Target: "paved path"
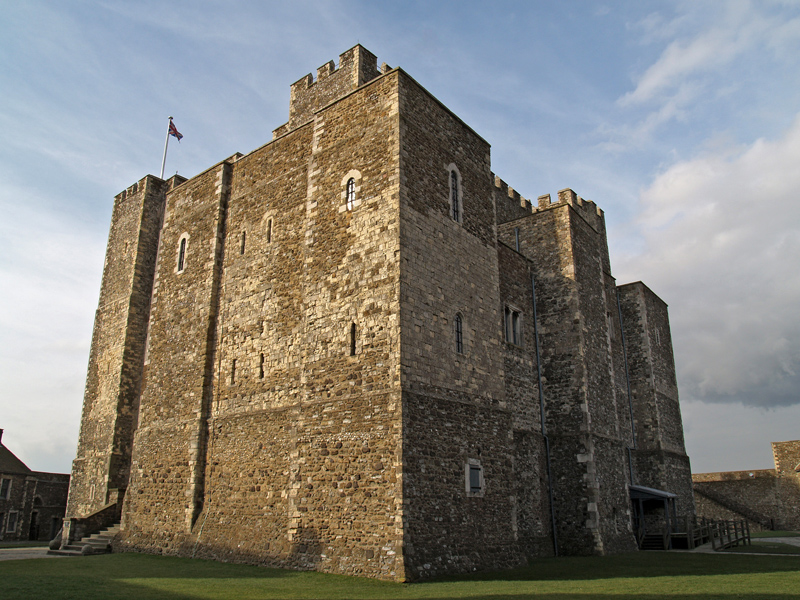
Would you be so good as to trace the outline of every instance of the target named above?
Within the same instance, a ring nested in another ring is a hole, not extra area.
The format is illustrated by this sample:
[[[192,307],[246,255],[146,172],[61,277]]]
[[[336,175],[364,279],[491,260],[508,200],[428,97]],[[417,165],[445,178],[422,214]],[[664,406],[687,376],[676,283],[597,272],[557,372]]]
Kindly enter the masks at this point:
[[[782,543],[800,547],[800,537],[777,537],[773,538],[752,538],[753,541],[758,541],[776,543]]]
[[[47,555],[48,547],[29,547],[27,548],[0,548],[0,561],[11,560],[17,560],[39,558],[68,558],[68,557],[52,555]]]
[[[713,550],[710,542],[697,547],[689,552],[714,554],[737,555],[760,556],[800,556],[796,554],[782,554],[760,553],[732,552],[721,552]],[[800,547],[800,537],[777,537],[775,538],[751,538],[752,541],[765,542],[775,542]],[[679,552],[686,552],[686,550],[676,550]]]

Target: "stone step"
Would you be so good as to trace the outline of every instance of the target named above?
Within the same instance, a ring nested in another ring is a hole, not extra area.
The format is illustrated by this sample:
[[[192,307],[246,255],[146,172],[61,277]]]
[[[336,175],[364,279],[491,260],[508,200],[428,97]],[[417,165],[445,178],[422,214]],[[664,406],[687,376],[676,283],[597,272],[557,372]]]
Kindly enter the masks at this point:
[[[111,552],[110,544],[114,537],[120,530],[119,524],[115,524],[80,540],[64,546],[56,550],[49,550],[47,554],[66,556],[80,556],[90,554],[102,554]]]

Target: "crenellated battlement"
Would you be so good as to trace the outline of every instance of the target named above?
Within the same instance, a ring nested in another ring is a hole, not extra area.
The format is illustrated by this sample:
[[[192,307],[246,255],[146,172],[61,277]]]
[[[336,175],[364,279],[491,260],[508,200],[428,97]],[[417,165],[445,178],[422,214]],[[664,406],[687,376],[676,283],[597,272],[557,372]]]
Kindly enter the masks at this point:
[[[506,196],[516,205],[526,210],[526,212],[532,212],[532,205],[531,201],[521,196],[515,189],[510,186],[498,176],[493,174],[494,176],[494,184],[496,188],[500,190],[502,194]]]
[[[332,59],[317,69],[316,80],[310,72],[290,86],[289,122],[273,131],[273,139],[308,121],[316,110],[341,97],[382,74],[377,65],[377,57],[361,45],[356,45],[339,56],[338,68]],[[390,68],[384,62],[382,69],[384,73]]]
[[[494,178],[495,198],[498,222],[501,223],[527,216],[532,214],[533,208],[530,200],[523,197],[518,192],[499,177],[492,173]]]
[[[533,212],[544,210],[559,205],[568,204],[581,214],[587,222],[591,224],[598,231],[604,228],[604,212],[593,201],[584,199],[579,196],[570,188],[566,188],[559,191],[555,202],[552,201],[550,194],[545,194],[538,197],[537,202],[537,207]]]
[[[148,175],[130,186],[115,196],[115,201],[122,201],[129,197],[137,194],[142,186],[143,188],[148,178],[160,181],[158,178],[152,175]],[[166,180],[166,191],[168,192],[188,179],[178,174],[176,174]]]

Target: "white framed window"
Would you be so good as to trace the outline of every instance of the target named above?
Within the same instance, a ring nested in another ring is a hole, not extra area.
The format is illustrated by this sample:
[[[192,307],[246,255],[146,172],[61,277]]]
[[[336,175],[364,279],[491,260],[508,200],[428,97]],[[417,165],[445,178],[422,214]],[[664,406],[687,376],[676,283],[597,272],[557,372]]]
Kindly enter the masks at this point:
[[[17,528],[18,516],[18,511],[10,511],[8,515],[7,525],[6,530],[9,533],[15,533]]]
[[[468,496],[483,496],[485,489],[485,481],[484,470],[480,460],[469,458],[465,465],[465,491]]]
[[[360,197],[361,187],[361,174],[358,170],[352,169],[343,178],[341,184],[342,187],[341,196],[342,203],[338,212],[352,211],[360,205],[363,199]]]
[[[177,250],[176,273],[180,274],[185,270],[187,263],[189,233],[183,233],[179,239]]]
[[[449,195],[450,217],[459,224],[463,223],[464,210],[463,203],[463,197],[462,180],[461,175],[457,167],[452,163],[447,166],[448,175]]]
[[[522,319],[520,311],[510,306],[505,306],[505,317],[504,321],[505,337],[506,341],[515,345],[520,346],[522,345]]]

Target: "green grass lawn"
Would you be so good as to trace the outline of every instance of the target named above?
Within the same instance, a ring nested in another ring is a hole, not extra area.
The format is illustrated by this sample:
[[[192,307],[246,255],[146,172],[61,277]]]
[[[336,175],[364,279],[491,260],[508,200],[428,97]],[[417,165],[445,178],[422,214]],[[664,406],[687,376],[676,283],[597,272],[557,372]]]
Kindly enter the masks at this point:
[[[800,558],[653,552],[642,552],[608,557],[538,559],[531,567],[498,573],[485,573],[414,584],[401,584],[308,572],[296,572],[200,560],[132,554],[116,554],[79,558],[41,559],[0,562],[0,596],[5,600],[40,598],[49,600],[64,599],[208,600],[227,599],[243,600],[289,598],[413,599],[480,598],[515,600],[530,598],[553,600],[627,599],[668,600],[691,598],[706,600],[753,599],[800,599]]]

